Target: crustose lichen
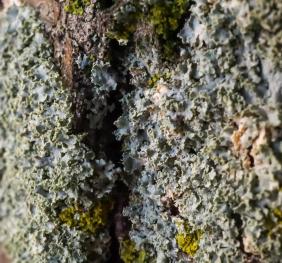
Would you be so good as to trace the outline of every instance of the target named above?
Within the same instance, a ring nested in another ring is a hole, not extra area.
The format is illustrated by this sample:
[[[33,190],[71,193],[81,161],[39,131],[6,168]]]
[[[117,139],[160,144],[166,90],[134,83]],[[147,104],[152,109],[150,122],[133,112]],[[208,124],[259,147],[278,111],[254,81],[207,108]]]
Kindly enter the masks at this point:
[[[100,228],[106,225],[107,221],[108,214],[110,210],[110,208],[108,204],[104,204],[100,201],[97,205],[87,210],[85,210],[77,205],[71,206],[64,209],[60,212],[59,217],[62,222],[72,228],[76,228],[85,231],[89,232],[94,233]]]
[[[126,240],[122,240],[121,245],[120,252],[120,256],[124,263],[145,263],[146,261],[146,254],[145,250],[142,249],[140,250],[137,249],[135,243],[129,239],[124,239]]]
[[[199,248],[199,245],[202,234],[203,234],[202,230],[198,230],[192,231],[188,224],[186,223],[182,224],[183,230],[180,230],[176,236],[176,240],[179,247],[182,251],[192,257],[195,255]]]
[[[67,5],[65,5],[64,10],[69,13],[76,15],[80,15],[80,16],[84,14],[84,9],[91,4],[91,0],[69,0]]]

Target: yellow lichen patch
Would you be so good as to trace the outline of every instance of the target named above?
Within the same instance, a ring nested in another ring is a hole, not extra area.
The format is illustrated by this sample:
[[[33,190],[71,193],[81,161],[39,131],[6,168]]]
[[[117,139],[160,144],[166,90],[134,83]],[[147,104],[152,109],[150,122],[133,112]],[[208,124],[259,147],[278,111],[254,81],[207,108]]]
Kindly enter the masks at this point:
[[[154,74],[148,81],[148,85],[151,87],[155,87],[157,84],[161,79],[165,81],[168,81],[170,79],[171,75],[169,72],[166,72],[162,74]]]
[[[135,243],[129,239],[124,239],[126,240],[122,240],[120,244],[120,257],[123,261],[125,263],[144,263],[146,259],[146,254],[145,250],[141,249],[142,250],[137,249]]]
[[[154,4],[150,7],[149,12],[147,19],[154,28],[155,33],[158,37],[161,42],[163,42],[162,46],[162,50],[165,58],[169,59],[172,58],[177,45],[176,45],[175,41],[178,31],[181,26],[181,23],[183,16],[187,10],[188,4],[189,6],[189,1],[185,0],[163,1],[159,0],[154,2]]]
[[[156,33],[164,39],[166,40],[169,39],[174,31],[177,30],[180,25],[181,18],[182,16],[185,12],[187,7],[188,1],[186,0],[177,0],[173,1],[167,2],[162,1],[158,1],[153,5],[152,6],[149,13],[149,21],[154,25]]]
[[[151,87],[154,87],[160,79],[160,75],[158,74],[153,75],[148,81],[148,85]]]
[[[91,1],[89,0],[69,0],[67,5],[64,8],[65,11],[72,14],[77,15],[83,15],[84,11],[85,8],[91,4]]]
[[[85,211],[81,208],[77,206],[73,206],[63,209],[59,215],[60,220],[65,224],[71,227],[77,228],[84,231],[95,233],[99,228],[104,226],[106,224],[107,220],[107,216],[110,209],[109,205],[99,202],[97,205]]]
[[[272,237],[276,235],[278,233],[282,234],[282,210],[279,208],[275,208],[270,211],[272,212],[268,214],[265,219],[264,223],[264,227],[265,227],[267,231],[269,236]]]
[[[182,226],[183,229],[179,231],[177,235],[176,236],[176,241],[180,249],[185,253],[192,257],[195,255],[199,248],[199,245],[201,237],[203,233],[201,230],[197,230],[193,231],[191,229],[187,223],[184,223]]]
[[[279,224],[282,224],[282,210],[278,208],[276,208],[273,210],[273,214],[277,219]]]

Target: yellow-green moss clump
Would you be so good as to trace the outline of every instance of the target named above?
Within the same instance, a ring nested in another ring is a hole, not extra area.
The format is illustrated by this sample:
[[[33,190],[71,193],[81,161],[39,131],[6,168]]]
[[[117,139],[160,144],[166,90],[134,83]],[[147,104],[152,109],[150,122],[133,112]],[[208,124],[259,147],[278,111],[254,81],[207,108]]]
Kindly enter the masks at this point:
[[[191,231],[191,229],[187,223],[186,223],[182,226],[184,231],[181,230],[176,236],[176,241],[180,249],[185,253],[192,257],[195,255],[199,248],[199,245],[201,237],[203,233],[202,230],[199,230]]]
[[[83,15],[84,11],[85,8],[91,4],[91,0],[69,0],[67,5],[64,8],[65,11],[72,14],[77,15]]]
[[[125,263],[142,263],[146,262],[146,254],[145,250],[142,249],[140,250],[137,249],[135,243],[127,238],[120,243],[120,257],[123,261]]]
[[[89,209],[85,211],[83,209],[76,205],[63,209],[59,215],[59,217],[62,222],[70,227],[78,228],[78,229],[89,232],[94,233],[100,228],[106,225],[107,221],[108,214],[111,208],[108,204],[104,204],[101,202],[96,205],[96,206]]]

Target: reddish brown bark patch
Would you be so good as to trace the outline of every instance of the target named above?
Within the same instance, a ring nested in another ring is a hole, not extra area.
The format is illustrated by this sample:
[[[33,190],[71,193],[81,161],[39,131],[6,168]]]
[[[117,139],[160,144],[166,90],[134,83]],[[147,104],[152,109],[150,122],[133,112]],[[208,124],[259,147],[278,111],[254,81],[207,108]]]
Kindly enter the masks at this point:
[[[65,42],[63,47],[63,51],[64,55],[62,58],[63,77],[66,83],[69,87],[72,87],[73,85],[73,51],[72,42],[68,34],[67,33],[65,40]]]
[[[11,262],[7,256],[7,255],[4,250],[5,249],[0,248],[0,263],[11,263]]]

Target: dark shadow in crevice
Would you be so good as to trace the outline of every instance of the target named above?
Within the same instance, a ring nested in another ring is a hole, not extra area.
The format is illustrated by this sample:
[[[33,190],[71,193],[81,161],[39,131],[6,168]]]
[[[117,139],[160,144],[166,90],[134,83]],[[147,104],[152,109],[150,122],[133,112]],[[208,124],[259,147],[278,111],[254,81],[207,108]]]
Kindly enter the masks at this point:
[[[101,9],[105,9],[109,8],[115,4],[115,0],[100,0],[99,2],[99,6]]]
[[[243,221],[240,214],[238,213],[232,212],[231,217],[235,221],[235,225],[238,231],[238,234],[237,239],[240,245],[240,249],[245,256],[247,261],[245,262],[252,263],[257,263],[261,262],[257,255],[255,255],[246,251],[245,248],[243,240]]]
[[[131,78],[125,65],[124,65],[131,47],[129,46],[120,46],[116,40],[111,40],[108,47],[111,67],[109,71],[113,76],[117,82],[117,86],[115,90],[111,91],[107,95],[107,108],[111,109],[106,114],[101,123],[101,127],[92,129],[87,115],[91,112],[86,108],[85,101],[93,100],[93,89],[92,84],[89,80],[90,76],[77,68],[73,71],[75,72],[74,81],[76,85],[74,88],[74,100],[72,109],[75,114],[75,119],[73,125],[73,132],[77,134],[86,134],[83,141],[95,154],[97,159],[102,158],[107,162],[111,161],[116,167],[122,168],[122,141],[117,140],[114,134],[117,128],[114,123],[123,113],[121,98],[135,88],[130,84]],[[128,237],[130,226],[129,220],[123,216],[123,209],[128,205],[129,193],[129,189],[122,181],[121,176],[124,176],[124,172],[119,173],[120,179],[116,182],[110,197],[113,202],[113,210],[111,211],[109,223],[109,232],[111,237],[110,254],[109,263],[122,263],[120,257],[119,246],[120,240]],[[91,262],[91,255],[89,255],[89,262]]]
[[[110,249],[111,253],[111,256],[107,262],[110,263],[121,263],[123,262],[120,257],[120,240],[127,238],[130,228],[130,222],[123,214],[123,208],[127,206],[129,201],[129,189],[122,181],[118,181],[114,189],[113,190],[114,208],[111,215],[112,221],[111,220],[110,233],[112,240]]]
[[[122,107],[120,102],[121,96],[117,86],[117,90],[110,92],[110,96],[108,100],[108,105],[114,104],[114,109],[111,113],[110,111],[103,120],[102,129],[96,131],[96,139],[99,144],[100,151],[104,151],[106,158],[114,163],[118,166],[121,166],[122,152],[122,142],[117,140],[116,139],[114,134],[116,127],[114,123],[122,113]]]
[[[105,125],[109,125],[109,129],[108,132],[112,134],[112,141],[105,148],[105,152],[108,158],[114,162],[118,167],[122,167],[122,142],[116,140],[114,133],[117,128],[114,123],[122,114],[123,112],[121,100],[123,96],[133,90],[134,88],[130,83],[131,77],[124,65],[124,61],[126,61],[130,47],[131,46],[120,46],[116,40],[111,40],[109,44],[111,52],[111,58],[110,62],[112,66],[118,83],[116,91],[111,92],[108,103],[110,104],[115,103],[115,110],[110,115],[105,118]],[[128,205],[129,199],[129,188],[120,180],[118,180],[112,192],[114,203],[114,208],[111,217],[112,219],[110,227],[111,243],[111,256],[107,262],[110,263],[121,263],[123,262],[120,257],[120,241],[123,239],[128,238],[128,234],[130,229],[130,223],[127,218],[123,216],[123,209]]]

